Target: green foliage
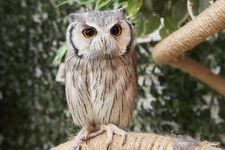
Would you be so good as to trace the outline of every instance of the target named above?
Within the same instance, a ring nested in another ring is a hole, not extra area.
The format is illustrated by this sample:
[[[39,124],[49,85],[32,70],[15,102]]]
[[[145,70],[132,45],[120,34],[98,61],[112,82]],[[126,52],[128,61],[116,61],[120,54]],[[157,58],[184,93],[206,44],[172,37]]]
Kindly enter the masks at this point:
[[[55,65],[59,65],[62,61],[62,59],[63,61],[67,50],[67,47],[66,42],[64,42],[57,51],[56,57],[54,58],[53,63]]]
[[[193,12],[196,17],[200,12],[201,12],[210,6],[210,4],[214,1],[212,0],[191,0],[192,4],[193,4],[192,9]]]
[[[110,4],[110,2],[113,2],[110,0],[97,0],[95,7],[95,10],[101,10],[106,7],[106,6]]]
[[[0,58],[0,74],[1,78],[0,83],[0,112],[1,116],[0,123],[0,149],[9,150],[13,149],[24,150],[46,150],[56,144],[63,142],[75,134],[78,128],[74,126],[68,111],[64,91],[64,86],[55,82],[55,78],[57,70],[56,65],[63,61],[66,52],[65,35],[65,31],[68,24],[68,14],[75,11],[92,10],[101,10],[114,9],[122,7],[127,8],[127,16],[129,16],[131,21],[135,23],[136,34],[139,39],[158,30],[162,38],[163,38],[186,23],[189,19],[186,7],[186,0],[99,0],[95,1],[89,0],[60,0],[56,1],[52,0],[47,1],[43,0],[21,0],[19,1],[9,0],[7,1],[0,1],[0,14],[1,32],[0,41],[1,45]],[[157,42],[151,41],[147,43],[138,44],[136,48],[139,58],[138,70],[139,78],[139,84],[137,101],[137,105],[132,126],[131,125],[130,130],[148,132],[184,134],[188,134],[196,138],[207,139],[211,141],[222,141],[221,136],[225,134],[225,125],[224,121],[225,117],[225,103],[224,98],[216,93],[200,82],[179,70],[164,66],[155,65],[151,57],[151,49]],[[224,51],[225,31],[219,34],[210,38],[191,51],[187,55],[210,68],[225,78],[225,56]],[[202,4],[195,7],[202,11]],[[54,58],[54,65],[51,64]]]
[[[163,39],[164,38],[170,34],[171,33],[175,31],[176,29],[177,31],[178,26],[176,20],[171,17],[165,17],[164,20],[164,24],[161,30],[160,31],[160,35]]]
[[[142,5],[142,2],[144,1],[140,0],[128,0],[127,3],[127,8],[126,6],[127,10],[126,13],[127,17],[131,17],[136,15],[140,9]]]
[[[86,5],[90,3],[93,3],[95,1],[93,0],[59,0],[57,1],[58,5],[56,6],[61,6],[67,4],[73,4],[75,2],[79,4],[80,5]]]
[[[150,18],[149,16],[149,20],[148,18],[144,23],[144,25],[143,30],[144,28],[143,34],[146,35],[153,32],[158,29],[158,28],[160,25],[160,17],[158,16],[151,16]]]
[[[64,42],[66,25],[69,23],[65,17],[66,16],[77,7],[76,6],[70,7],[64,7],[62,12],[52,1],[38,0],[23,0],[19,1],[10,0],[6,1],[0,1],[0,22],[1,26],[0,37],[1,48],[0,53],[0,74],[1,78],[0,83],[0,116],[0,150],[12,150],[16,149],[21,150],[40,150],[49,149],[53,144],[58,143],[66,139],[71,133],[75,133],[76,128],[74,127],[68,111],[65,99],[64,88],[62,85],[55,82],[56,68],[52,66],[52,61],[59,46]]]

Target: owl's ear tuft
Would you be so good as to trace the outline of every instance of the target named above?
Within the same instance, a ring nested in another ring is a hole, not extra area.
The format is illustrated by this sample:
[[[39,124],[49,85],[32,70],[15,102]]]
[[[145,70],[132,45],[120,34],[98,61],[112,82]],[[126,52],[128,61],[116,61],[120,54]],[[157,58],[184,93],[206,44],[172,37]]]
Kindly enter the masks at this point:
[[[126,10],[125,8],[121,8],[116,11],[118,12],[120,17],[123,18],[125,18]]]
[[[126,12],[126,8],[122,8],[118,9],[118,10],[120,14],[125,16]]]
[[[80,17],[78,13],[73,13],[69,14],[70,21],[73,22],[77,20],[79,20]]]
[[[122,8],[118,9],[121,14],[125,15],[126,13],[126,8]]]

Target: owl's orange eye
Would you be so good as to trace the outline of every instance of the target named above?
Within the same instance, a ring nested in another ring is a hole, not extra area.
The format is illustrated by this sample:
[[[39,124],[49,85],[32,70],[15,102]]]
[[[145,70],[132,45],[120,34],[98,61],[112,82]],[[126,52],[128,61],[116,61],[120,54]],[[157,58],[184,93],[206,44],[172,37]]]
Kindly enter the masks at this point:
[[[122,29],[120,25],[116,25],[114,26],[110,29],[110,33],[115,36],[120,36],[122,32]]]
[[[87,28],[82,31],[83,36],[86,38],[90,38],[96,35],[97,33],[95,29],[90,27],[91,28]]]

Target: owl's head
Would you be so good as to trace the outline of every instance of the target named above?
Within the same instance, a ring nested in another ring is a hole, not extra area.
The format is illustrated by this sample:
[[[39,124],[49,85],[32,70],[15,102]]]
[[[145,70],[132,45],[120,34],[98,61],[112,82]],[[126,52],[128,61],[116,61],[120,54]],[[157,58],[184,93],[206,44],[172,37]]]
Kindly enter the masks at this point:
[[[70,14],[71,22],[67,29],[67,38],[69,53],[75,55],[79,57],[90,58],[95,58],[98,56],[109,56],[113,57],[120,56],[124,54],[133,49],[134,45],[134,34],[132,24],[126,19],[125,14],[125,9],[117,9],[119,10],[105,11],[86,12],[80,13],[74,13]]]

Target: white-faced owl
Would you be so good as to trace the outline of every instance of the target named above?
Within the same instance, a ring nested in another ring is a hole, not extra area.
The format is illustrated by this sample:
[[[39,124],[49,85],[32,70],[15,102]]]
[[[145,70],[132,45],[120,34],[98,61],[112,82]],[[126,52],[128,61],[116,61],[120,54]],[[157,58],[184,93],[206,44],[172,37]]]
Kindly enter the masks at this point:
[[[121,135],[123,143],[125,141],[126,133],[123,129],[127,127],[130,123],[135,106],[135,102],[137,83],[137,75],[136,71],[137,63],[137,58],[134,49],[135,43],[133,27],[131,23],[125,16],[125,9],[117,9],[119,10],[87,12],[79,13],[74,13],[70,14],[71,22],[67,29],[67,34],[68,52],[66,58],[66,74],[65,79],[66,95],[70,113],[71,113],[74,123],[82,128],[81,130],[75,138],[76,144],[79,144],[81,140],[87,139],[106,131],[108,135],[108,145],[112,140],[113,133]]]

